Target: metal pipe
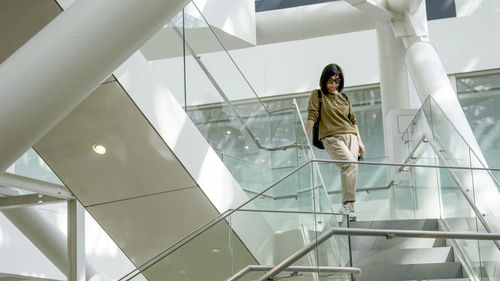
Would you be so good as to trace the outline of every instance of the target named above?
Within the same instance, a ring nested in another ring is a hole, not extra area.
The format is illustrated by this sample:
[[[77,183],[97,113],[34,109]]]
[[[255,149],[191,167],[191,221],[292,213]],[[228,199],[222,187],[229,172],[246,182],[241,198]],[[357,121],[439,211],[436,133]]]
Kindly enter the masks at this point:
[[[18,175],[9,173],[2,173],[0,176],[0,185],[12,187],[40,194],[48,195],[49,196],[64,199],[74,199],[73,194],[63,185],[56,184],[39,180]]]
[[[339,267],[317,266],[291,266],[283,270],[285,272],[303,272],[322,273],[320,272],[327,273],[338,273],[353,274],[357,276],[361,275],[361,269],[354,267]],[[266,271],[271,270],[275,266],[253,265],[249,265],[225,281],[235,281],[241,278],[248,273],[253,271],[258,272]]]
[[[434,168],[456,169],[461,170],[473,170],[494,171],[500,171],[500,168],[493,168],[475,167],[457,166],[437,165],[415,164],[402,163],[386,162],[375,162],[361,161],[363,162],[358,161],[338,160],[318,159],[314,159],[307,162],[329,163],[333,163],[338,164],[336,163],[349,164],[369,165],[388,166],[413,167]]]
[[[409,230],[385,229],[350,228],[334,228],[326,232],[332,235],[367,236],[382,236],[391,239],[399,237],[422,238],[438,238],[451,239],[474,240],[500,240],[500,233],[483,233],[461,232],[453,232],[431,231]]]

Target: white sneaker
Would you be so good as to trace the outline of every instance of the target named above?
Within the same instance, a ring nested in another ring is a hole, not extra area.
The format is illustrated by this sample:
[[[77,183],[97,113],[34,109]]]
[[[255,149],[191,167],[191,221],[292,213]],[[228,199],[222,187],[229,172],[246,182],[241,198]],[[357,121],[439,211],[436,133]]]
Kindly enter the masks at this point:
[[[353,202],[348,202],[344,204],[343,205],[339,210],[340,213],[347,214],[349,218],[349,221],[356,221],[357,217],[355,213],[354,206]]]

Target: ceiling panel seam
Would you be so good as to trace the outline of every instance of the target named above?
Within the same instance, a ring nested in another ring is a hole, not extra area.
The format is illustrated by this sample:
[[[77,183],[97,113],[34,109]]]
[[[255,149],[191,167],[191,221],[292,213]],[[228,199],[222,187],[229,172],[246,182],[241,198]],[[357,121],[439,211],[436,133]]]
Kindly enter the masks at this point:
[[[185,187],[172,190],[165,191],[154,193],[137,196],[126,198],[110,201],[93,204],[88,205],[84,205],[85,208],[89,208],[99,206],[111,204],[119,202],[127,201],[141,198],[150,197],[158,195],[180,191],[181,191],[193,188],[198,188],[198,186],[191,186],[189,187]]]

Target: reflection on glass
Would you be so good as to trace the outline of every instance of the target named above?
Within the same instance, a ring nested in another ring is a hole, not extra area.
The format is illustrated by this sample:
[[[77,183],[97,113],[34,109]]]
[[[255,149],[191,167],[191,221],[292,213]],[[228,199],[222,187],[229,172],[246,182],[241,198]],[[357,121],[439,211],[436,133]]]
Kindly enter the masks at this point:
[[[30,148],[30,149],[21,156],[7,171],[7,172],[26,177],[48,182],[62,185],[62,183],[56,175],[52,171],[47,165],[34,150]]]
[[[481,149],[488,165],[491,167],[500,167],[500,148],[497,144],[496,140],[500,139],[500,112],[497,107],[500,105],[500,73],[472,75],[457,77],[457,90],[459,101]],[[494,172],[496,179],[500,179],[498,172]]]
[[[143,275],[150,281],[159,280],[165,280],[165,276],[169,276],[169,280],[225,280],[249,265],[276,265],[307,244],[316,241],[317,237],[331,226],[331,222],[339,219],[336,215],[327,213],[317,214],[306,212],[279,212],[251,210],[239,210],[213,226],[178,249],[167,255],[158,257],[156,261],[148,266],[141,269]],[[292,266],[317,266],[326,265],[335,267],[350,266],[350,248],[347,238],[343,236],[333,236],[329,240],[324,242],[321,246],[298,260]],[[339,273],[318,273],[322,280],[333,280],[341,275]],[[239,280],[254,280],[263,275],[263,272],[251,272]],[[286,276],[291,273],[283,272],[278,276]],[[249,221],[253,222],[250,226]]]

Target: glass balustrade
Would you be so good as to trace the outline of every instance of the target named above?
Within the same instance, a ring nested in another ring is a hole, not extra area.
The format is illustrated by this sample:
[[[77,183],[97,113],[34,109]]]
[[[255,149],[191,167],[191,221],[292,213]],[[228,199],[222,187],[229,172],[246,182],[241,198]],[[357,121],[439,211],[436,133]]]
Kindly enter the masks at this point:
[[[442,169],[432,174],[421,169],[412,173],[418,182],[424,182],[418,188],[412,191],[413,209],[415,216],[426,216],[425,212],[429,212],[428,205],[419,198],[424,198],[428,201],[440,200],[439,216],[450,231],[498,232],[500,228],[500,209],[497,203],[499,185],[497,179],[491,171],[486,169],[484,157],[471,148],[449,120],[435,101],[430,96],[424,103],[421,109],[411,123],[403,138],[408,144],[407,153],[411,163],[422,164],[441,165],[481,169]],[[490,280],[498,277],[496,269],[500,260],[498,248],[494,242],[483,242],[462,240],[456,242],[463,255],[474,270],[474,275],[482,280]],[[424,188],[429,189],[432,176],[440,180],[439,200],[428,191],[423,192]],[[478,207],[476,211],[472,208],[472,204]],[[417,207],[425,205],[425,209]]]
[[[176,250],[163,253],[147,266],[141,268],[142,274],[149,280],[156,280],[165,274],[177,275],[194,280],[203,276],[202,280],[225,280],[249,265],[275,265],[308,243],[313,242],[323,233],[333,227],[349,227],[347,217],[326,211],[330,207],[323,188],[315,175],[319,163],[324,168],[337,169],[333,161],[313,160],[307,163],[287,177],[274,184],[266,191]],[[470,174],[480,170],[473,168],[429,164],[439,159],[429,143],[423,142],[419,146],[421,159],[414,159],[405,165],[368,163],[360,162],[359,166],[367,165],[398,166],[398,172],[392,185],[385,189],[379,190],[368,199],[358,196],[356,204],[358,220],[372,220],[371,213],[386,213],[396,219],[420,219],[435,218],[440,220],[440,230],[454,232],[487,232],[488,226],[471,204],[469,194],[474,188],[473,181],[463,182],[457,175],[457,171],[465,171]],[[474,280],[494,280],[497,274],[496,270],[500,257],[497,245],[492,241],[462,240],[454,240],[458,254],[469,270]],[[334,236],[297,261],[293,266],[334,266],[345,267],[351,264],[350,242],[347,236]],[[299,280],[349,280],[331,273],[301,273]],[[240,280],[254,280],[262,274],[253,272]],[[281,272],[280,277],[289,276],[290,272]]]
[[[299,144],[298,138],[305,139],[300,129],[300,123],[291,100],[286,105],[270,110],[261,100],[222,44],[220,34],[208,23],[195,5],[191,2],[142,49],[146,57],[151,60],[152,67],[160,73],[169,73],[164,80],[169,89],[186,111],[188,115],[211,146],[216,151],[235,178],[244,189],[257,192],[268,186],[278,179],[287,174],[309,159],[304,146]],[[160,38],[163,41],[174,42],[163,50],[158,49]]]
[[[332,220],[339,220],[341,216],[329,213],[316,214],[309,212],[293,212],[254,210],[247,209],[236,211],[178,249],[166,256],[158,259],[153,263],[141,269],[143,276],[149,280],[165,280],[166,275],[171,280],[226,280],[249,265],[265,265],[272,266],[278,264],[299,249],[310,242],[314,242],[321,233],[326,230]],[[326,266],[350,266],[349,243],[345,236],[333,236],[319,247],[297,261],[292,265],[309,267]],[[349,274],[321,273],[301,273],[296,280],[311,280],[312,275],[316,275],[315,280],[351,280]],[[250,272],[238,280],[255,280],[264,274],[263,272]],[[290,276],[290,272],[281,272],[280,277]],[[142,277],[137,276],[127,280],[135,280]],[[344,279],[331,279],[335,277]],[[345,225],[348,220],[343,220]]]
[[[146,264],[139,268],[141,274],[149,280],[162,280],[166,274],[174,280],[225,280],[249,265],[275,265],[305,245],[314,241],[325,231],[333,227],[348,227],[348,221],[344,215],[326,211],[331,209],[321,183],[315,181],[315,163],[309,162],[274,184],[267,190],[243,206],[176,249],[170,248]],[[351,264],[348,236],[334,236],[293,264],[299,266],[328,266],[345,267]],[[301,280],[310,280],[312,275],[317,280],[333,280],[343,274],[335,273],[303,273]],[[253,272],[244,278],[254,278],[257,273]],[[135,274],[130,274],[124,279],[128,280]],[[142,277],[138,275],[130,280]],[[340,280],[351,280],[349,275],[347,279]],[[284,272],[280,276],[288,274]]]

